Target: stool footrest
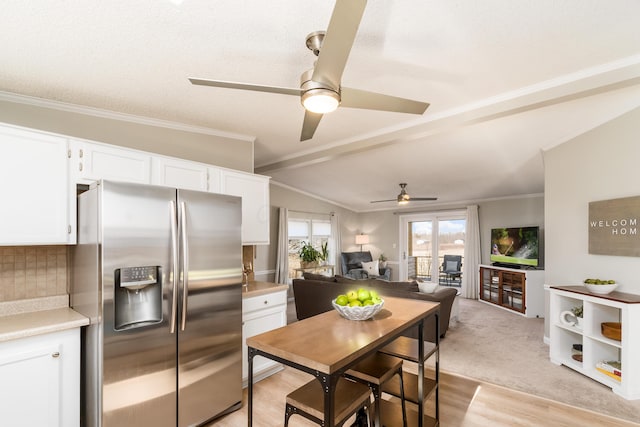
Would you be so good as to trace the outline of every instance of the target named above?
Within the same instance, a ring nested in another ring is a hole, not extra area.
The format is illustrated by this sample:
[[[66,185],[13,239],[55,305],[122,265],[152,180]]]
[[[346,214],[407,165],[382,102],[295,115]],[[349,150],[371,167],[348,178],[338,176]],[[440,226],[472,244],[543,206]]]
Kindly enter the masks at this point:
[[[340,378],[337,383],[334,398],[335,406],[334,410],[335,416],[335,424],[338,425],[352,415],[359,409],[364,406],[368,406],[370,399],[370,389],[366,385],[345,379]],[[325,395],[321,383],[316,379],[314,379],[290,393],[286,398],[286,404],[297,408],[296,413],[304,412],[320,420],[324,420],[324,399]]]
[[[418,404],[418,376],[414,374],[406,372],[403,372],[404,392],[404,396],[405,400],[413,403]],[[382,392],[398,397],[401,397],[400,388],[400,382],[397,376],[382,385]],[[424,378],[424,399],[426,400],[436,388],[437,384],[435,380],[427,377]]]
[[[379,350],[379,352],[402,358],[406,360],[418,363],[418,343],[417,339],[401,336],[400,336],[388,345]],[[437,349],[436,344],[426,341],[423,342],[424,348],[424,360],[428,359]]]

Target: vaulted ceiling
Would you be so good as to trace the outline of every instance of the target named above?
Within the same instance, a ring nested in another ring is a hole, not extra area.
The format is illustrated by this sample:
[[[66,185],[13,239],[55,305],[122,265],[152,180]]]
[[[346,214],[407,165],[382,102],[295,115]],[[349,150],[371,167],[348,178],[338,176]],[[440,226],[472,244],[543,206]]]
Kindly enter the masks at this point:
[[[542,151],[562,143],[640,105],[640,2],[633,0],[407,0],[397,1],[369,0],[342,77],[342,85],[431,103],[424,115],[417,115],[343,108],[324,116],[312,140],[299,142],[304,110],[295,96],[190,85],[187,77],[194,77],[298,88],[300,73],[312,67],[315,58],[305,45],[306,34],[327,28],[335,2],[327,0],[137,0],[64,0],[32,0],[4,3],[0,23],[0,91],[8,92],[254,137],[256,172],[272,176],[274,181],[357,211],[397,208],[394,202],[371,204],[370,200],[393,199],[399,192],[398,184],[405,181],[410,195],[439,197],[437,202],[413,202],[412,208],[544,192]]]

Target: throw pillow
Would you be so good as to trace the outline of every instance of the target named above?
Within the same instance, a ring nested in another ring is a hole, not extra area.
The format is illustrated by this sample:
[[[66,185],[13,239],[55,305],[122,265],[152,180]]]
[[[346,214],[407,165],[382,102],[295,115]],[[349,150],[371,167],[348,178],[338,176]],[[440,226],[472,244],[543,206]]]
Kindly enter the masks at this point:
[[[445,266],[445,270],[448,271],[457,271],[457,262],[455,261],[447,261]]]
[[[374,260],[376,261],[368,262],[362,262],[362,267],[368,275],[370,277],[380,276],[379,275],[378,260]]]
[[[418,287],[420,292],[429,294],[434,293],[438,286],[438,282],[418,282]]]

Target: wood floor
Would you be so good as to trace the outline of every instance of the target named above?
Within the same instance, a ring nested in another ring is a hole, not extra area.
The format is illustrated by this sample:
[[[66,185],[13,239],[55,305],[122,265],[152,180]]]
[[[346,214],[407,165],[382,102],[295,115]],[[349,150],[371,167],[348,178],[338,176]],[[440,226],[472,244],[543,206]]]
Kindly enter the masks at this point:
[[[623,421],[512,390],[466,378],[441,372],[440,393],[440,425],[444,427],[471,426],[514,427],[518,426],[537,427],[553,427],[557,426],[578,427],[613,427],[640,426],[640,424]],[[274,427],[283,425],[285,395],[308,381],[312,377],[291,368],[285,368],[284,370],[254,385],[254,409],[253,418],[255,427]],[[246,388],[242,409],[221,418],[207,425],[207,427],[241,427],[247,425]],[[315,426],[315,424],[299,416],[291,416],[289,427]],[[433,414],[433,401],[427,407],[427,413]],[[405,363],[406,370],[416,372],[409,363]],[[344,426],[350,426],[349,421]]]

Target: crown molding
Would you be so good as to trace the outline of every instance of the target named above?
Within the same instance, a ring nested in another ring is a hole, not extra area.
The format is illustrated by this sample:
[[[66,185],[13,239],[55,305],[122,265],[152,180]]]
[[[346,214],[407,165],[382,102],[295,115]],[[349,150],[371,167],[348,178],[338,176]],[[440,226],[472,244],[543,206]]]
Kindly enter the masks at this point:
[[[195,133],[236,140],[254,143],[256,138],[252,136],[237,133],[227,132],[200,126],[190,125],[164,120],[111,111],[102,109],[30,96],[0,91],[0,101],[17,103],[42,108],[52,109],[62,111],[96,117],[127,122],[144,125],[165,128],[179,131]]]

